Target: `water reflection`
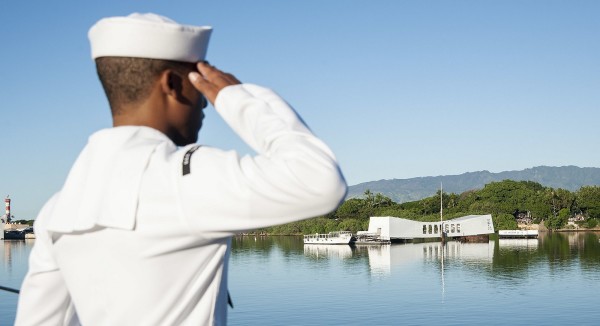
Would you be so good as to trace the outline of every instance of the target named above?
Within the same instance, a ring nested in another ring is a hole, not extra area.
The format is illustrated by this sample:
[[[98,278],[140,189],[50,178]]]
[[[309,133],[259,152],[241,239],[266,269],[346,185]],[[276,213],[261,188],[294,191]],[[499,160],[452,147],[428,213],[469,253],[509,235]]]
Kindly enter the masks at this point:
[[[282,252],[286,255],[302,254],[303,246],[302,237],[294,236],[237,236],[232,238],[232,255],[250,253],[261,255],[268,256],[274,251],[277,250]]]
[[[3,254],[0,270],[0,285],[15,289],[19,289],[27,271],[29,255],[35,241],[34,239],[28,239],[24,240],[0,240],[0,250]],[[0,325],[12,325],[14,321],[18,295],[14,293],[4,291],[0,291]]]
[[[390,275],[394,268],[406,267],[406,265],[427,263],[440,264],[441,269],[444,262],[449,263],[458,261],[465,265],[484,263],[488,265],[492,263],[495,246],[495,242],[491,241],[484,243],[464,243],[451,241],[444,244],[440,242],[414,243],[383,245],[358,245],[354,246],[342,245],[304,245],[303,250],[304,256],[309,259],[333,259],[349,261],[350,259],[360,261],[367,264],[372,275]]]
[[[500,250],[508,249],[509,250],[538,250],[538,239],[498,239]]]
[[[12,271],[14,264],[19,265],[27,261],[31,249],[35,240],[33,239],[28,239],[24,240],[2,240],[3,261],[4,271],[8,272]]]
[[[372,274],[390,274],[394,268],[411,264],[421,264],[425,262],[438,264],[449,263],[456,260],[468,263],[492,263],[495,244],[494,240],[486,243],[464,243],[451,241],[444,244],[440,242],[396,244],[384,246],[369,246],[365,248],[358,247],[357,250],[366,250],[368,254],[369,264]]]
[[[529,273],[539,273],[539,269],[548,269],[550,275],[559,274],[566,269],[581,268],[584,278],[598,278],[597,270],[600,265],[600,246],[598,232],[554,232],[552,233],[542,233],[538,239],[532,239],[526,242],[508,242],[504,240],[499,241],[500,245],[494,256],[493,269],[490,273],[492,278],[497,279],[510,286],[526,284]]]
[[[358,246],[356,249],[365,252],[366,250],[369,263],[369,268],[372,275],[389,275],[391,271],[391,251],[392,245],[388,245],[374,246],[370,245],[368,246]]]
[[[348,245],[324,245],[312,244],[310,245],[304,245],[304,255],[307,257],[317,259],[333,259],[331,258],[343,259],[352,258],[353,254],[352,247]]]

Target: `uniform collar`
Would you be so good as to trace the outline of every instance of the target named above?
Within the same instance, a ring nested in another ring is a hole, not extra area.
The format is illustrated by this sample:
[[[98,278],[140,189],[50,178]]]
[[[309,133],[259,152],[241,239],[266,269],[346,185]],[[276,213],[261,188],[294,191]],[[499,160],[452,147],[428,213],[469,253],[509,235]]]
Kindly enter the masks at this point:
[[[108,227],[129,230],[133,229],[135,225],[141,179],[152,154],[158,145],[165,145],[174,151],[177,147],[168,137],[159,131],[152,128],[140,126],[122,126],[98,131],[89,137],[89,141],[75,162],[60,193],[47,226],[48,231],[62,233],[82,232],[97,227]]]
[[[150,127],[144,126],[131,126],[127,125],[125,126],[121,126],[103,129],[96,132],[92,134],[89,138],[89,142],[92,142],[108,140],[119,141],[119,139],[123,140],[131,138],[134,134],[136,138],[140,138],[151,139],[159,141],[165,141],[172,142],[165,134],[156,129]]]

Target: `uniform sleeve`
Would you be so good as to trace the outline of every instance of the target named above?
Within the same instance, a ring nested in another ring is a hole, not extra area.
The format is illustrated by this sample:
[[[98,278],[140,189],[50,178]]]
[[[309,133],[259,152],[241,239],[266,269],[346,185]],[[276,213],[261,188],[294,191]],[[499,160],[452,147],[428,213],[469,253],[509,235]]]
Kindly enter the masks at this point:
[[[59,270],[52,256],[52,245],[51,240],[44,226],[45,219],[55,202],[56,195],[44,207],[36,219],[34,226],[36,238],[35,243],[29,258],[29,269],[21,288],[18,305],[15,325],[79,325],[66,287]]]
[[[347,187],[337,162],[331,150],[309,130],[296,113],[287,103],[271,90],[254,85],[245,84],[227,87],[220,92],[215,102],[216,111],[242,139],[256,151],[258,155],[239,157],[235,152],[206,147],[183,149],[186,153],[181,160],[183,174],[178,177],[182,211],[183,216],[194,231],[233,233],[295,221],[325,214],[334,210],[344,198]]]

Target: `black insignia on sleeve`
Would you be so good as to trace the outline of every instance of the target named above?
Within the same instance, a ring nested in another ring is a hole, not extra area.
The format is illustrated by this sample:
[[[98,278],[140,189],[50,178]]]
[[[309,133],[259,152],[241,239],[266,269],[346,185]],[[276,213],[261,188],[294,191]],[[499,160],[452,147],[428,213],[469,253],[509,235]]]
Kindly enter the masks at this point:
[[[191,173],[191,166],[190,168],[191,158],[192,154],[201,146],[193,146],[186,152],[183,158],[182,165],[182,175],[184,176]]]

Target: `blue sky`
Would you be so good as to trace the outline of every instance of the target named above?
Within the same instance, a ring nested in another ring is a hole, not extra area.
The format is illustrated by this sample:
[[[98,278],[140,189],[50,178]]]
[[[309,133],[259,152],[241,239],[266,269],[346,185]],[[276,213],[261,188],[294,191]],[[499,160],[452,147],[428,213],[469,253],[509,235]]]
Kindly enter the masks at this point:
[[[0,196],[11,195],[15,217],[33,219],[46,199],[61,187],[71,165],[92,132],[110,126],[109,110],[90,58],[87,31],[99,18],[139,12],[156,12],[182,23],[214,26],[207,58],[215,65],[238,76],[240,80],[273,88],[294,106],[315,133],[333,148],[350,185],[373,180],[456,174],[484,170],[495,172],[524,169],[538,165],[600,167],[600,1],[267,1],[2,1],[0,5],[0,138],[3,149],[0,164]],[[249,153],[249,149],[234,135],[212,110],[208,110],[199,143]]]

